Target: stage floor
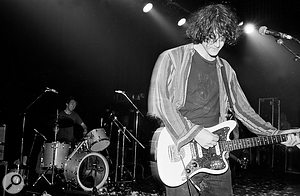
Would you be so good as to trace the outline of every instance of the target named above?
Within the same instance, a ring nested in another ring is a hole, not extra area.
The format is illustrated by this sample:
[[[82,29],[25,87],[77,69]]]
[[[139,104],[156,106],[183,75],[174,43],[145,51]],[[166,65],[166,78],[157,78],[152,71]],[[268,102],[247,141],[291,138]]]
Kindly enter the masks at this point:
[[[284,173],[277,172],[273,171],[263,170],[246,170],[238,173],[233,179],[233,186],[234,196],[281,196],[296,196],[300,195],[300,174]],[[115,196],[163,196],[165,195],[163,187],[156,179],[152,177],[148,177],[141,181],[137,182],[133,185],[132,183],[127,183],[115,185],[108,189],[104,189],[97,194],[100,196],[108,196],[106,195]],[[23,191],[16,195],[33,196],[41,196],[39,195],[48,196],[66,196],[89,195],[93,195],[93,192],[85,192],[79,189],[67,191],[55,186],[49,186],[45,183],[41,183],[35,187],[25,187]],[[44,194],[48,192],[48,195]]]
[[[300,196],[300,174],[282,173],[274,171],[260,170],[250,170],[246,171],[233,179],[233,186],[234,196],[278,196]]]

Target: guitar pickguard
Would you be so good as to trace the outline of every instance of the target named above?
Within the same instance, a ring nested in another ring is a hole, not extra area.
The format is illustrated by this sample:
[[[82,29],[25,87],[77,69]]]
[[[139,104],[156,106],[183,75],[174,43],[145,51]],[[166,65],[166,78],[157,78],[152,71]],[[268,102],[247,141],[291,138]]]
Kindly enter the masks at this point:
[[[226,164],[225,163],[226,159],[222,157],[224,153],[221,151],[220,153],[217,149],[216,151],[217,146],[215,147],[210,148],[206,149],[202,147],[198,144],[195,145],[198,145],[197,148],[192,149],[196,152],[192,159],[187,165],[185,171],[188,174],[192,174],[200,169],[217,170],[222,170],[226,168]],[[223,127],[223,128],[217,130],[212,133],[219,135],[219,141],[226,141],[227,139],[227,135],[231,128],[227,127]],[[199,149],[200,147],[201,153],[200,153],[198,149]],[[193,145],[190,146],[193,147]]]

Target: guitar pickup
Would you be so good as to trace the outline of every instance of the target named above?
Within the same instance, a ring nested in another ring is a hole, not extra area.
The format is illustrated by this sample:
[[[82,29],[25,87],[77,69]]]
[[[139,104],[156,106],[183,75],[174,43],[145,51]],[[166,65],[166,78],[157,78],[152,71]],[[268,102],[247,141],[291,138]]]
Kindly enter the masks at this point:
[[[174,145],[170,145],[169,147],[168,145],[168,150],[169,158],[171,162],[177,162],[181,160],[181,156],[183,158],[185,155],[184,150],[182,147],[178,153],[178,151],[176,146]]]

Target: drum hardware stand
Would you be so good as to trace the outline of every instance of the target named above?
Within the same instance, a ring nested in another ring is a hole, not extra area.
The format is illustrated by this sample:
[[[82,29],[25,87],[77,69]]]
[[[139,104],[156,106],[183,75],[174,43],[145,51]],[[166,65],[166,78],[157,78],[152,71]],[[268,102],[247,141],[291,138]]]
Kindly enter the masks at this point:
[[[34,134],[33,142],[31,146],[29,154],[27,160],[28,160],[27,162],[27,166],[30,167],[31,162],[31,158],[33,150],[33,148],[35,144],[37,136],[38,135],[42,137],[43,139],[43,144],[46,140],[47,142],[47,138],[42,134],[35,129],[34,130],[35,133]],[[26,173],[25,177],[26,175],[28,180],[29,173],[29,169],[28,167],[27,174]],[[23,161],[25,162],[24,159]]]
[[[41,174],[33,184],[33,186],[35,186],[39,180],[43,177],[45,180],[50,186],[54,184],[54,178],[55,166],[56,168],[55,163],[55,157],[57,149],[57,134],[59,129],[58,124],[58,109],[56,112],[56,120],[54,130],[54,147],[53,147],[54,149],[52,155],[52,166],[48,168],[47,169],[46,171]],[[47,179],[45,175],[51,168],[52,172],[51,177],[51,182]]]
[[[56,148],[58,147],[54,146],[53,155],[54,158],[53,159],[52,166],[48,168],[47,169],[47,170],[42,173],[33,184],[33,186],[35,186],[39,180],[43,177],[45,180],[50,186],[54,184],[54,171],[55,167],[54,163],[55,159]],[[51,168],[52,172],[51,177],[51,182],[47,179],[45,175]],[[55,144],[56,146],[56,143]]]
[[[135,140],[134,145],[134,149],[133,172],[133,182],[137,181],[136,180],[136,174],[137,156],[137,143],[144,149],[146,148],[138,141],[136,137],[137,137],[138,133],[139,121],[139,113],[143,118],[144,116],[137,107],[126,94],[126,92],[124,91],[117,90],[116,93],[119,93],[125,96],[126,98],[135,109],[136,113],[135,114],[135,126],[134,124],[135,132],[135,137],[129,132],[130,134],[134,139]]]
[[[96,187],[96,183],[97,171],[97,163],[93,163],[92,165],[93,165],[91,172],[92,175],[94,169],[95,174],[94,172],[94,179],[92,193],[93,196],[97,196],[98,195],[98,191]]]
[[[68,157],[66,161],[68,161],[75,155],[82,145],[87,145],[86,142],[88,141],[85,140],[81,142],[74,150]]]

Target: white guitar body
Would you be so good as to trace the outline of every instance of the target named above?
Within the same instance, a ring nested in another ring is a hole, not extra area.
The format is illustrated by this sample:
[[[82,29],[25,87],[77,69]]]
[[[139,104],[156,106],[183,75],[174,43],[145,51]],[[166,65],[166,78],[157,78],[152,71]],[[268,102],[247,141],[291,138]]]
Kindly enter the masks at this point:
[[[219,174],[223,173],[227,170],[229,166],[227,161],[223,161],[224,165],[218,169],[218,162],[210,161],[210,166],[201,168],[191,161],[194,159],[199,159],[203,158],[203,150],[201,146],[195,142],[187,144],[181,148],[179,153],[173,141],[166,128],[164,127],[157,130],[155,134],[159,134],[156,145],[156,156],[158,173],[160,178],[164,184],[171,187],[175,187],[185,183],[187,179],[200,172],[208,173],[213,174]],[[226,136],[229,141],[229,133],[236,127],[236,122],[231,120],[219,124],[215,126],[206,129],[212,132],[214,132],[225,127],[227,128],[228,133]],[[226,151],[220,152],[218,143],[214,148],[214,152],[224,160]],[[193,170],[193,164],[196,167]],[[187,174],[187,169],[189,171]],[[213,165],[216,164],[216,166]]]

